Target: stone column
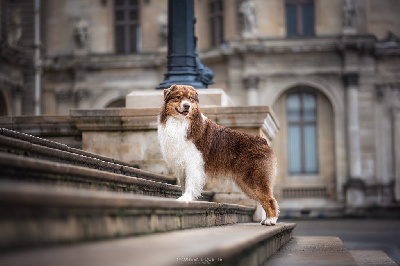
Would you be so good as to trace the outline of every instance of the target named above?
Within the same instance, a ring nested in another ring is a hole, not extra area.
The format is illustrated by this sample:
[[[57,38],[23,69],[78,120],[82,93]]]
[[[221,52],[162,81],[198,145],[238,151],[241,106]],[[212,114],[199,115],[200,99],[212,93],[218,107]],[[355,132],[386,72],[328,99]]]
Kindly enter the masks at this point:
[[[258,90],[259,78],[256,76],[249,76],[249,77],[243,79],[244,86],[247,91],[247,105],[250,106],[254,106],[259,105],[259,103],[258,96],[259,98]]]
[[[347,183],[347,187],[346,198],[347,196],[346,204],[351,207],[357,207],[364,204],[364,183],[361,177],[361,161],[360,138],[359,119],[358,96],[358,73],[349,73],[344,75],[344,82],[346,87],[347,103],[347,128],[348,152],[349,178]]]

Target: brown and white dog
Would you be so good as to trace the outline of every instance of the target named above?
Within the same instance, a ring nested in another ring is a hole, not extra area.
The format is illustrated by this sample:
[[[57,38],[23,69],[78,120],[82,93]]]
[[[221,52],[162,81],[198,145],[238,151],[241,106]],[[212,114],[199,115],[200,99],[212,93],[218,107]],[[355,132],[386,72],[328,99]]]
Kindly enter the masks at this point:
[[[164,101],[158,117],[158,137],[161,147],[161,152],[167,163],[179,179],[182,187],[183,195],[177,200],[186,201],[191,201],[200,196],[205,182],[206,177],[211,178],[222,176],[231,177],[247,196],[260,202],[266,212],[267,218],[260,223],[266,225],[275,225],[278,218],[278,205],[273,195],[273,186],[277,170],[277,161],[273,151],[269,146],[266,140],[262,138],[242,133],[217,125],[202,114],[198,106],[199,101],[197,92],[192,86],[180,85],[174,85],[164,91]]]

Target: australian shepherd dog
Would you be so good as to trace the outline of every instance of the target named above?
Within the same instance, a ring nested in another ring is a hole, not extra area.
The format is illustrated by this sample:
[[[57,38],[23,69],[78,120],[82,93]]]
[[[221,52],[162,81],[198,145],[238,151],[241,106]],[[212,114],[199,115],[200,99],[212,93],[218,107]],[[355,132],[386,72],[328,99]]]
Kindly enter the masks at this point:
[[[267,216],[260,224],[267,225],[276,225],[279,211],[277,202],[273,195],[274,180],[277,172],[277,160],[273,151],[265,139],[235,131],[216,124],[203,115],[198,105],[199,101],[197,92],[192,86],[180,85],[174,85],[164,91],[164,101],[158,117],[158,136],[162,154],[168,165],[179,179],[183,194],[178,200],[185,201],[192,201],[201,195],[206,178],[227,177],[232,178],[245,194],[260,203],[266,212]]]

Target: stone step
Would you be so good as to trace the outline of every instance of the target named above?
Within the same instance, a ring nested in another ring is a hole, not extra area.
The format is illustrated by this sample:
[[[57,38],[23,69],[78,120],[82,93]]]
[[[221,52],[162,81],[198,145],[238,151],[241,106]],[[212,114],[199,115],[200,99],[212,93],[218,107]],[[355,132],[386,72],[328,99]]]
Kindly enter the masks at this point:
[[[350,250],[350,252],[353,257],[359,266],[373,266],[377,265],[382,266],[396,266],[397,264],[384,252],[380,250]]]
[[[84,189],[75,189],[59,186],[43,184],[32,184],[2,180],[0,180],[0,249],[6,249],[39,245],[91,240],[152,233],[246,222],[252,221],[254,208],[239,205],[197,201],[193,202],[184,202],[163,198],[103,191],[96,191]]]
[[[262,226],[258,224],[252,223],[248,224],[239,224],[186,230],[120,239],[75,245],[17,251],[0,254],[0,265],[28,265],[32,266],[63,265],[94,265],[98,266],[113,265],[166,265],[240,265],[247,266],[260,265],[273,254],[291,238],[295,224],[279,223],[275,226],[271,227]]]
[[[152,173],[138,169],[125,162],[103,156],[78,149],[72,148],[63,144],[37,137],[3,128],[0,128],[0,151],[22,155],[35,158],[39,158],[53,161],[87,167],[91,168],[119,174],[172,184],[176,184],[177,182],[176,178],[164,175]]]
[[[344,265],[348,266],[357,264],[350,252],[345,248],[342,241],[338,237],[318,236],[303,236],[299,237],[294,237],[280,250],[268,260],[266,262],[263,266],[270,266],[307,265]]]
[[[183,194],[180,186],[129,176],[79,166],[71,165],[33,158],[28,158],[23,156],[5,153],[0,152],[0,179],[35,183],[36,182],[61,185],[77,188],[83,188],[95,190],[104,190],[142,195],[163,197],[170,198],[177,198]],[[203,192],[202,197],[198,200],[211,201],[214,192]]]

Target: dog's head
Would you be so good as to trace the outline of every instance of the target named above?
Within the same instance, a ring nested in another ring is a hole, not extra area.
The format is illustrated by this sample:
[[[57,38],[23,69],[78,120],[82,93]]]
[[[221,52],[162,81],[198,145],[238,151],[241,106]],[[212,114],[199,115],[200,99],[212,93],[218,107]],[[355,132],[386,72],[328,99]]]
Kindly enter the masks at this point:
[[[185,85],[173,85],[168,89],[164,89],[164,111],[167,116],[173,116],[179,118],[183,118],[189,116],[193,111],[198,109],[198,104],[199,100],[198,98],[198,94],[195,89],[191,86]]]

